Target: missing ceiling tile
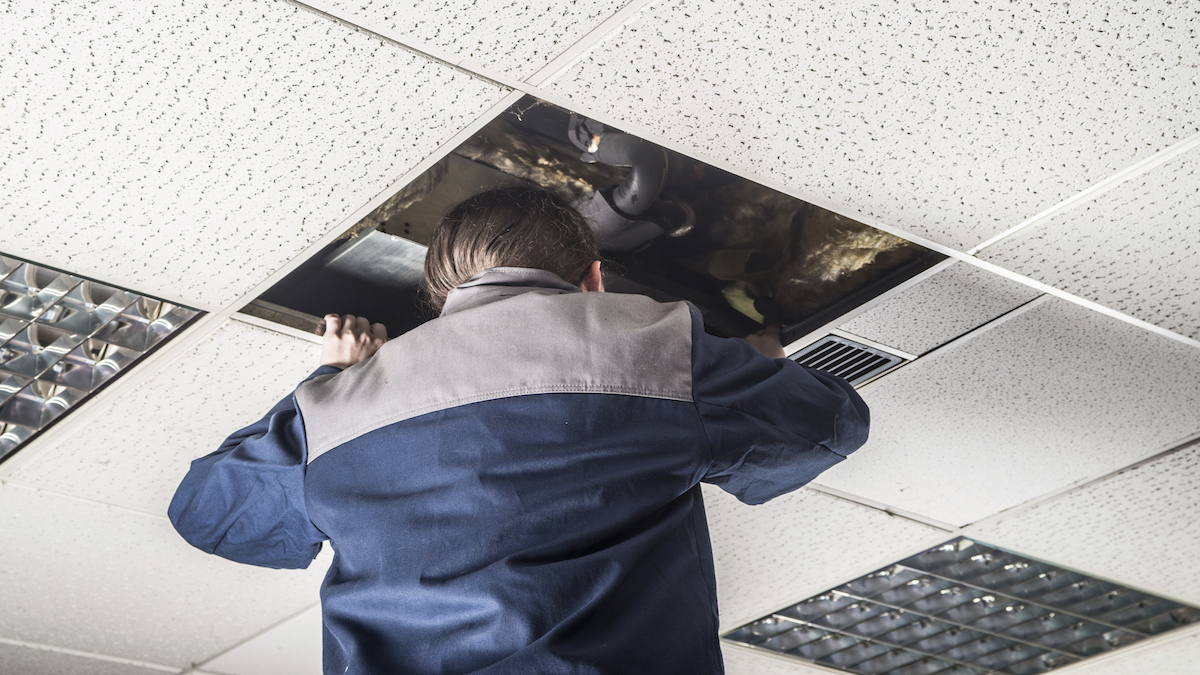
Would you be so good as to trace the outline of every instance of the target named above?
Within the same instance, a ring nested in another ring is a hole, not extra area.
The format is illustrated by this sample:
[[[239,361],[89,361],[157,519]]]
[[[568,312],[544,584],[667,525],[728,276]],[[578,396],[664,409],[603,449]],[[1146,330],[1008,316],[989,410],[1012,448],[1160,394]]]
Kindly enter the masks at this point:
[[[326,313],[356,314],[384,324],[393,338],[432,318],[419,295],[419,258],[442,214],[452,205],[485,189],[530,184],[555,193],[582,212],[599,239],[605,259],[607,291],[644,294],[662,301],[688,300],[699,309],[710,332],[725,336],[744,336],[761,328],[763,323],[781,326],[784,345],[813,332],[945,259],[921,246],[532,97],[523,98],[397,192],[345,235],[311,258],[244,310],[266,319],[283,318],[308,330]],[[373,259],[371,267],[338,265],[351,257]]]

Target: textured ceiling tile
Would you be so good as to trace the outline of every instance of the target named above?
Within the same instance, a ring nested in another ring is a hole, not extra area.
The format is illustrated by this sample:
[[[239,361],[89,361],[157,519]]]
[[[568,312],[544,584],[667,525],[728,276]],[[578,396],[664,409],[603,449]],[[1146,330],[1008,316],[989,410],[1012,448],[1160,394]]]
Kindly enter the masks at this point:
[[[1200,635],[1193,635],[1118,655],[1093,663],[1086,663],[1068,672],[1072,675],[1195,675],[1200,658]]]
[[[322,675],[322,621],[321,608],[317,606],[303,612],[211,661],[202,665],[206,671],[225,675]]]
[[[1200,14],[1189,0],[1163,0],[1149,6],[1109,0],[1092,3],[985,2],[952,0],[928,6],[896,0],[853,0],[806,7],[802,13],[777,3],[672,0],[655,5],[563,71],[548,88],[618,120],[624,120],[747,171],[950,246],[971,247],[1200,128],[1192,112],[1200,106],[1196,66]]]
[[[791,663],[776,656],[769,656],[763,652],[722,643],[722,652],[725,669],[725,675],[829,675],[832,671],[827,669],[808,666],[799,661]]]
[[[228,322],[182,357],[133,390],[124,392],[111,408],[54,449],[18,471],[12,480],[109,503],[163,515],[191,460],[212,453],[229,434],[257,420],[319,365],[320,346],[236,321]]]
[[[1200,445],[1193,446],[1070,491],[1041,504],[1006,515],[971,529],[971,536],[1054,562],[1200,605],[1200,567],[1196,563],[1200,550],[1200,522],[1195,515],[1200,512]]]
[[[980,257],[1061,289],[1179,333],[1200,339],[1200,150],[1194,150],[1104,194],[1084,206],[1057,215],[1049,221],[980,251]]]
[[[517,78],[525,78],[533,74],[615,13],[625,4],[625,0],[577,0],[567,3],[545,0],[518,3],[511,0],[473,0],[453,2],[442,0],[328,0],[324,3],[337,17],[357,22],[370,29],[389,28],[389,35],[416,48],[421,48],[423,43],[453,55]]]
[[[163,670],[154,669],[34,648],[6,644],[0,641],[0,673],[18,675],[162,675]]]
[[[307,570],[272,570],[242,565],[202,553],[186,544],[164,519],[9,485],[0,485],[0,597],[4,598],[0,619],[0,636],[105,655],[179,667],[198,662],[298,612],[315,601],[326,564],[321,558]]]
[[[717,576],[718,598],[723,632],[817,592],[838,586],[869,570],[863,567],[883,566],[913,552],[936,537],[941,530],[812,490],[802,489],[758,506],[746,506],[719,489],[705,484],[705,500]]]
[[[1053,299],[959,345],[917,361],[865,388],[863,395],[872,410],[871,438],[861,450],[817,479],[819,483],[949,523],[966,524],[1086,478],[1121,468],[1200,431],[1200,386],[1200,350],[1065,301]]]
[[[140,291],[212,306],[224,305],[244,294],[373,197],[504,96],[506,91],[284,3],[265,0],[154,2],[18,0],[7,4],[4,16],[5,50],[0,58],[0,114],[6,137],[0,156],[0,240],[79,273],[129,284]]]
[[[839,326],[844,331],[915,354],[922,354],[995,318],[1038,296],[1038,291],[1020,283],[1009,280],[967,263],[957,263],[886,302]]]

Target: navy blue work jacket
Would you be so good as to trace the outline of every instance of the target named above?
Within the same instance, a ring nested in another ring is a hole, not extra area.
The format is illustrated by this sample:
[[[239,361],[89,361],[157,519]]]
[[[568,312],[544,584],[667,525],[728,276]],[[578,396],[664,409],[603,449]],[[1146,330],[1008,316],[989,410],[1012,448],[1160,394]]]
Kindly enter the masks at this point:
[[[451,292],[443,316],[387,343],[375,356],[342,372],[323,366],[257,423],[234,434],[214,453],[193,462],[168,511],[183,538],[206,552],[249,564],[280,568],[306,568],[327,538],[336,554],[322,588],[324,669],[327,674],[691,675],[722,672],[713,561],[698,482],[711,482],[753,505],[800,487],[859,447],[867,438],[868,409],[851,387],[838,377],[762,356],[744,340],[710,337],[694,307],[633,295],[585,293],[546,271],[495,267]]]

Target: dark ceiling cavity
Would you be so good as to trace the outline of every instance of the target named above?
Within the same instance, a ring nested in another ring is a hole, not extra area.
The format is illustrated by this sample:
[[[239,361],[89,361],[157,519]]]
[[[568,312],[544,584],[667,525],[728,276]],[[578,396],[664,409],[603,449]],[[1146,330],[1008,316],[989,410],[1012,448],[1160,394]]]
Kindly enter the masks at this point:
[[[419,299],[419,258],[442,214],[452,205],[480,191],[508,185],[537,185],[552,191],[576,206],[589,220],[606,256],[606,288],[615,292],[643,293],[662,300],[689,300],[701,310],[710,332],[740,337],[768,323],[783,326],[785,343],[812,332],[945,258],[915,244],[529,96],[490,123],[375,210],[347,234],[293,272],[244,311],[309,330],[328,312],[351,313],[384,323],[394,337],[431,318]],[[350,258],[370,260],[370,265],[346,264]]]

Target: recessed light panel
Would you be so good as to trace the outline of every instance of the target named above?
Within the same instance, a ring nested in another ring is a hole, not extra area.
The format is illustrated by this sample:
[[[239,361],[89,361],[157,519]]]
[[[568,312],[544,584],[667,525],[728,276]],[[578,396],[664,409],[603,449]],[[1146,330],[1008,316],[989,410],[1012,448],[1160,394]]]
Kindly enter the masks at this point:
[[[1200,610],[969,540],[959,538],[889,566],[750,623],[724,636],[726,640],[788,655],[844,671],[872,675],[983,675],[991,673],[1026,675],[1046,672],[1200,620]]]
[[[0,461],[63,416],[67,411],[116,378],[200,313],[199,312],[47,267],[0,255]]]

